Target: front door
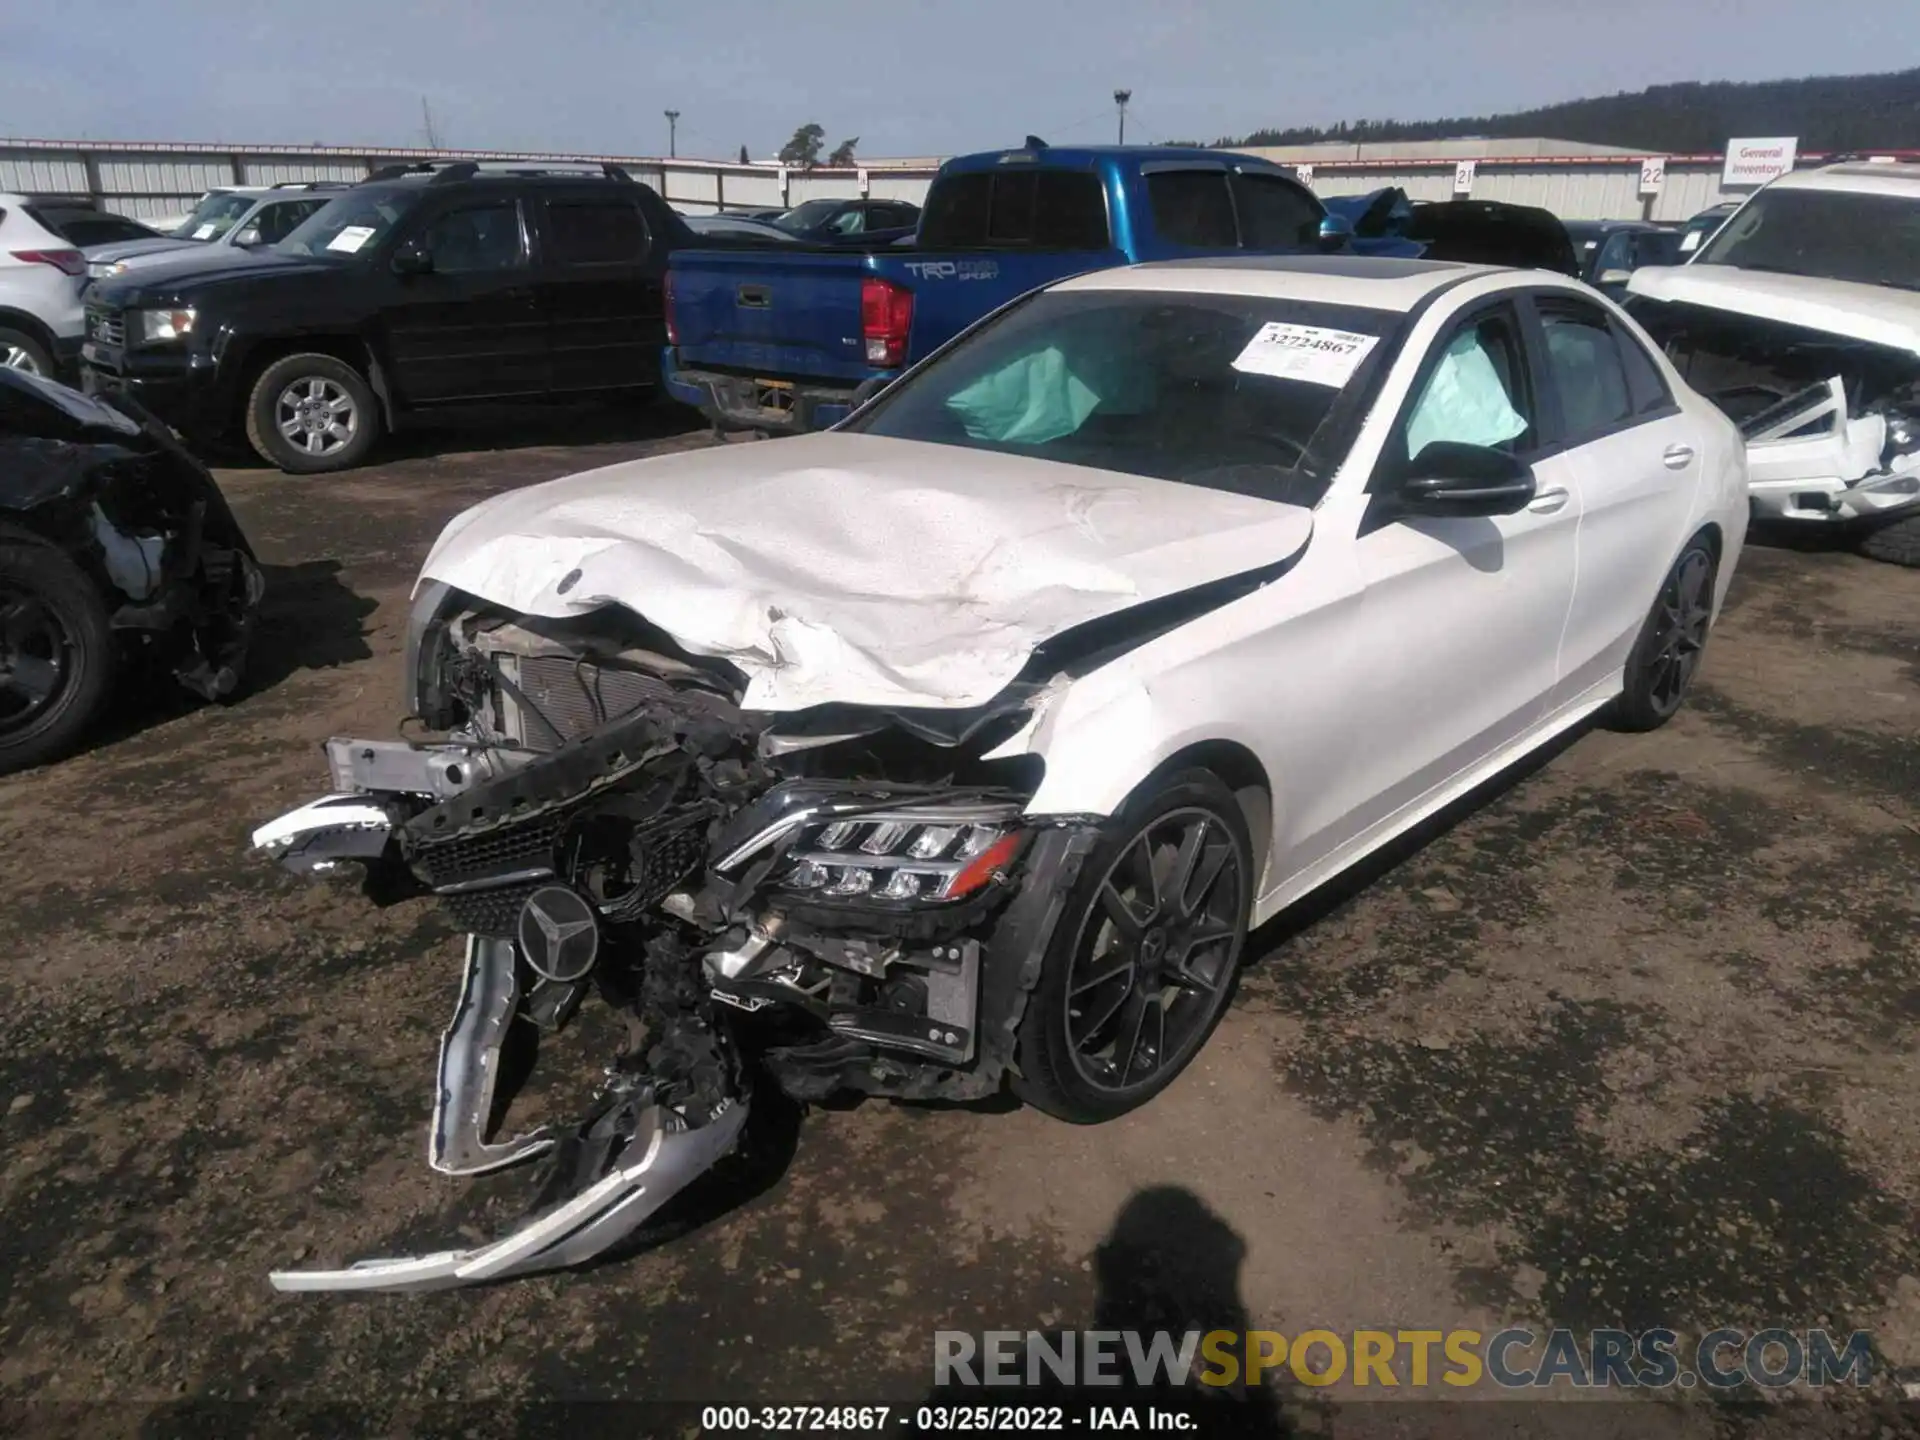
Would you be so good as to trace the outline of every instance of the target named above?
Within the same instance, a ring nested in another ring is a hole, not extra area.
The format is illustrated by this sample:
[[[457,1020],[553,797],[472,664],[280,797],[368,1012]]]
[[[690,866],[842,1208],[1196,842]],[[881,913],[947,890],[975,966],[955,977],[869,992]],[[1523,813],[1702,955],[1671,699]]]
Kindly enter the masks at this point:
[[[1362,593],[1359,623],[1352,630],[1364,667],[1343,794],[1327,795],[1331,831],[1319,848],[1333,849],[1415,803],[1519,739],[1543,717],[1557,680],[1560,644],[1574,592],[1579,499],[1572,460],[1542,453],[1543,429],[1516,308],[1505,300],[1467,313],[1434,347],[1384,450],[1355,546]],[[1420,450],[1439,440],[1505,448],[1534,467],[1537,498],[1517,515],[1439,518],[1393,516],[1392,495],[1401,477],[1418,472]]]
[[[600,193],[585,196],[557,195],[542,200],[538,288],[549,326],[555,391],[576,392],[656,383],[661,348],[666,341],[661,267],[649,264],[652,238],[638,201],[625,195]]]
[[[549,385],[547,324],[536,297],[527,239],[518,201],[510,197],[462,200],[428,214],[399,242],[396,253],[422,255],[424,267],[398,274],[382,316],[395,386],[405,403],[417,405],[543,394]]]

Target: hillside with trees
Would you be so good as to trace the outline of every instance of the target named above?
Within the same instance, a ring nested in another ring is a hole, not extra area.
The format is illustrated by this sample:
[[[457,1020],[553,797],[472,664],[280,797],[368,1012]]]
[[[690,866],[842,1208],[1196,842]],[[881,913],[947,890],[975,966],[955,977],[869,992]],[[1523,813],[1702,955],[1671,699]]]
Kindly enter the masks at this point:
[[[1361,120],[1330,126],[1259,130],[1246,137],[1216,141],[1222,145],[1283,145],[1327,142],[1360,143],[1464,137],[1511,138],[1542,136],[1673,154],[1718,152],[1733,136],[1797,136],[1802,151],[1920,149],[1920,68],[1896,73],[1753,82],[1691,82],[1585,99],[1493,116],[1447,118],[1427,121]]]

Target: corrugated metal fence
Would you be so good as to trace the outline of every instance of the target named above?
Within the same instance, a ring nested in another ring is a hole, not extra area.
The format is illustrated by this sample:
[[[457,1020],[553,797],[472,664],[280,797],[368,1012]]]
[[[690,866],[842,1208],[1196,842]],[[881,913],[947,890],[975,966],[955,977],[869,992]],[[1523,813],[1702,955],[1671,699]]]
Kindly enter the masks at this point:
[[[239,185],[256,186],[320,180],[355,182],[382,166],[421,160],[506,160],[539,163],[582,161],[619,164],[686,213],[773,207],[822,196],[868,195],[919,202],[935,167],[893,167],[880,164],[848,170],[785,171],[773,166],[650,157],[513,152],[270,146],[193,146],[131,142],[98,143],[0,138],[0,191],[91,198],[104,209],[141,219],[185,212],[210,188]]]
[[[142,218],[182,212],[210,187],[319,180],[356,181],[382,165],[415,160],[505,159],[531,162],[584,161],[618,163],[687,213],[772,207],[816,198],[867,195],[920,202],[937,167],[924,161],[900,166],[877,160],[859,169],[786,171],[773,166],[653,157],[506,152],[23,140],[0,139],[0,190],[91,197],[107,209]],[[1542,206],[1567,219],[1644,218],[1677,221],[1748,191],[1723,189],[1721,155],[1646,157],[1615,154],[1476,157],[1468,191],[1473,197]],[[1314,160],[1309,183],[1322,195],[1354,194],[1397,185],[1415,199],[1446,199],[1459,193],[1455,160],[1425,143],[1416,155]],[[1656,193],[1642,185],[1642,161],[1662,158],[1665,176]],[[1804,155],[1802,166],[1821,163],[1827,156]]]

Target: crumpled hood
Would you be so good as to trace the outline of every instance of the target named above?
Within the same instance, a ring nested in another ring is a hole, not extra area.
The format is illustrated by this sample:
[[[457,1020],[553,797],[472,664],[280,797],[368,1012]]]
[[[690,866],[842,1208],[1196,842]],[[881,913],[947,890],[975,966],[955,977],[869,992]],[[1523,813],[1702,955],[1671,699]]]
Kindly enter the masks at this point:
[[[779,712],[827,703],[959,709],[985,703],[1015,677],[1039,643],[1075,625],[1192,587],[1288,560],[1306,546],[1314,521],[1308,509],[1210,489],[976,450],[842,433],[825,433],[628,462],[497,496],[455,518],[435,543],[421,574],[512,611],[558,619],[617,603],[645,617],[690,652],[726,658],[749,677],[745,707]]]
[[[1889,287],[1814,277],[1745,270],[1738,267],[1695,263],[1674,267],[1644,267],[1632,273],[1628,292],[1657,301],[1694,305],[1840,336],[1920,355],[1920,293]]]

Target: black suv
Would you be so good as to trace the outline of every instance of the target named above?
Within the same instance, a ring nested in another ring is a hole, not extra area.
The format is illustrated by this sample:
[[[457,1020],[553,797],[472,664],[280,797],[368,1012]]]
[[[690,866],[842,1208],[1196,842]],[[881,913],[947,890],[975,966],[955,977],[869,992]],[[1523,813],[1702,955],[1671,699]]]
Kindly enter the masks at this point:
[[[462,162],[391,167],[344,192],[272,247],[213,262],[196,256],[97,285],[88,293],[82,382],[90,392],[120,386],[196,443],[244,436],[266,461],[291,474],[333,472],[359,464],[381,433],[410,412],[446,404],[555,397],[656,386],[665,334],[662,289],[668,254],[692,236],[656,193],[614,166],[563,168]]]

